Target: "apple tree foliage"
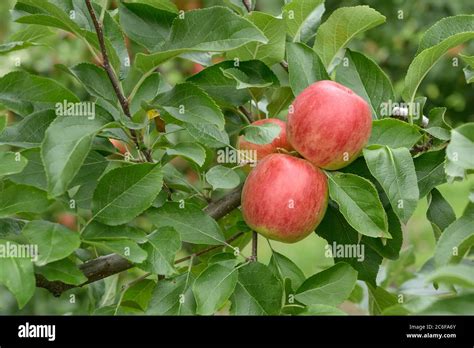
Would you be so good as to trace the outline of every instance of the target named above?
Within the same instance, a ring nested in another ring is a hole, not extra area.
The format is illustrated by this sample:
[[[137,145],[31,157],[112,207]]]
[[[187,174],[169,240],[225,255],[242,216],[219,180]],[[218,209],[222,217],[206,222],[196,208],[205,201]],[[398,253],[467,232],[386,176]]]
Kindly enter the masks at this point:
[[[386,17],[370,6],[343,7],[327,14],[323,0],[287,0],[278,17],[253,9],[251,2],[228,0],[221,5],[182,13],[169,0],[118,1],[118,8],[103,8],[104,0],[89,3],[100,26],[98,32],[86,0],[19,0],[11,11],[12,20],[22,24],[14,40],[0,45],[0,55],[39,45],[41,27],[68,33],[90,50],[90,59],[71,66],[57,65],[70,82],[71,89],[54,80],[19,68],[0,78],[0,105],[6,112],[0,118],[0,246],[38,245],[38,258],[0,257],[0,283],[15,296],[20,310],[32,300],[38,285],[55,293],[53,285],[64,287],[58,294],[83,285],[92,299],[91,314],[209,315],[222,312],[238,315],[305,315],[346,314],[338,307],[345,301],[360,302],[365,291],[370,314],[473,313],[474,268],[470,251],[474,241],[474,192],[466,192],[470,202],[459,217],[436,187],[446,182],[465,179],[474,169],[474,122],[453,127],[445,121],[446,107],[423,110],[425,98],[416,92],[424,78],[449,49],[474,39],[474,15],[458,15],[438,21],[422,35],[418,52],[407,70],[403,92],[396,96],[389,77],[369,55],[347,48],[351,41],[385,23]],[[331,198],[327,213],[315,233],[331,244],[364,246],[364,259],[335,255],[333,266],[307,277],[292,260],[274,251],[268,264],[253,260],[245,248],[252,236],[237,207],[222,214],[210,214],[206,206],[233,193],[245,181],[245,173],[234,163],[218,163],[217,152],[225,148],[234,149],[238,134],[245,134],[251,143],[270,143],[277,134],[271,127],[248,127],[249,121],[263,117],[285,117],[293,98],[313,82],[330,78],[352,89],[371,105],[374,128],[369,143],[355,162],[339,171],[327,173]],[[421,199],[428,199],[427,215],[437,242],[433,256],[413,275],[404,270],[414,263],[413,249],[403,241],[405,227]],[[97,264],[101,257],[113,255],[134,278],[92,278],[85,265]],[[170,80],[162,66],[178,59],[202,65],[204,69],[178,82]],[[94,117],[59,115],[57,103],[68,106],[94,103]],[[393,117],[382,110],[389,103],[416,103],[422,111]],[[50,215],[58,209],[76,216],[77,230],[60,225]],[[467,83],[472,83],[473,56],[463,54]],[[127,144],[128,152],[120,155],[107,139],[115,139]],[[109,64],[103,64],[106,51]]]

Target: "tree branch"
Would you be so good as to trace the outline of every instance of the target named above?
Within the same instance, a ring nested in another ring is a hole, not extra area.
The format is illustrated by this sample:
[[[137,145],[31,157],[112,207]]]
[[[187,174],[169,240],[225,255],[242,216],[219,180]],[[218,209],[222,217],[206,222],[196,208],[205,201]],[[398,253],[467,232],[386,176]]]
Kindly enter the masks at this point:
[[[239,106],[238,109],[247,119],[249,123],[253,123],[255,120],[255,119],[251,112],[247,110],[244,106]]]
[[[110,254],[89,261],[79,266],[80,269],[88,279],[85,283],[80,285],[80,287],[122,272],[134,267],[132,263],[119,255],[115,254]],[[208,215],[217,220],[223,217],[235,209],[240,205],[241,194],[242,188],[240,187],[222,198],[209,204],[204,210]],[[45,288],[51,292],[54,296],[58,297],[64,292],[77,286],[68,284],[58,281],[49,281],[44,276],[36,274],[36,283],[37,287]],[[197,253],[193,256],[198,256],[223,246],[212,246]],[[242,232],[230,238],[227,242],[230,243],[242,235]],[[176,263],[184,262],[192,257],[189,256],[182,259],[176,260]]]
[[[258,236],[257,232],[253,231],[252,234],[252,253],[250,258],[252,262],[256,262],[258,257]]]
[[[252,11],[252,7],[251,0],[242,0],[242,2],[248,12],[251,12]]]
[[[124,113],[130,120],[132,116],[130,112],[128,99],[124,96],[119,82],[110,62],[106,47],[102,24],[99,21],[96,15],[90,0],[85,0],[87,8],[94,25],[96,32],[102,56],[102,66],[105,70],[113,87],[115,93],[118,99],[122,109]],[[140,141],[136,132],[134,129],[130,129],[132,139],[137,147],[138,151],[141,151]],[[146,150],[143,152],[147,161],[149,162],[153,162],[152,156],[150,151]]]

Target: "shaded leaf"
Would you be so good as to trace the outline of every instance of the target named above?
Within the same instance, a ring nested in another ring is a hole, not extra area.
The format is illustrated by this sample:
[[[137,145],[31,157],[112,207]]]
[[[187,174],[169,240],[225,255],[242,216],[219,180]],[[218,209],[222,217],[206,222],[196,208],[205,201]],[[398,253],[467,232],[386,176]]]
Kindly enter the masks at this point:
[[[38,246],[38,252],[39,254],[37,260],[35,261],[38,266],[42,266],[52,262],[64,259],[80,247],[80,238],[78,233],[68,229],[62,225],[53,223],[46,221],[35,220],[26,224],[22,232],[22,234],[28,239],[31,244]]]

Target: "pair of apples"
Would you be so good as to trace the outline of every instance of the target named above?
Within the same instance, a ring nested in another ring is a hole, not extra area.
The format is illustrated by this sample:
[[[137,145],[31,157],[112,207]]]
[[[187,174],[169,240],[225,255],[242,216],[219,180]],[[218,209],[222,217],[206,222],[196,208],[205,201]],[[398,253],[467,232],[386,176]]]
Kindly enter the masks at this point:
[[[242,135],[239,139],[238,149],[256,151],[258,164],[250,173],[244,185],[242,195],[242,211],[244,220],[255,231],[270,239],[288,243],[300,241],[314,231],[324,216],[328,202],[328,186],[326,174],[320,169],[335,170],[345,167],[355,160],[369,140],[372,126],[371,111],[367,102],[348,88],[332,81],[320,81],[311,85],[295,98],[286,123],[277,119],[268,119],[256,121],[255,126],[270,122],[279,125],[281,129],[280,135],[269,144],[261,145],[248,142]],[[304,159],[281,153],[281,149],[287,152],[297,151]]]

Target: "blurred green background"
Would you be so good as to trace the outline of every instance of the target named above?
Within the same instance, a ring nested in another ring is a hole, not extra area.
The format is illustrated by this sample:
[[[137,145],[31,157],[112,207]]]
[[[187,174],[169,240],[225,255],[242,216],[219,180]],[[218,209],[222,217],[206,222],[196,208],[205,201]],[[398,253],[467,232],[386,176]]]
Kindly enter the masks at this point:
[[[403,86],[403,79],[409,65],[415,54],[419,40],[424,31],[441,18],[458,14],[474,14],[474,1],[458,0],[426,0],[422,1],[402,0],[368,0],[364,1],[344,0],[342,1],[327,1],[325,18],[337,7],[365,4],[375,8],[387,17],[387,23],[369,31],[362,40],[355,40],[351,48],[362,51],[377,61],[383,69],[390,77],[398,94]],[[454,63],[458,58],[457,54],[462,50],[464,54],[474,54],[473,43],[453,50],[432,70],[421,86],[419,93],[428,96],[427,109],[437,106],[447,106],[447,119],[454,125],[463,122],[474,122],[474,89],[465,83],[462,61],[457,67]],[[45,76],[57,79],[67,86],[79,90],[72,79],[54,66],[58,64],[73,65],[85,60],[91,60],[83,42],[61,32],[47,30],[37,27],[38,35],[42,36],[41,41],[44,45],[31,48],[0,57],[0,77],[15,68],[15,59],[20,58],[24,69]],[[19,313],[13,296],[0,287],[0,314],[88,314],[94,305],[89,292],[84,289],[76,289],[63,295],[61,299],[56,299],[44,290],[39,289],[34,300]],[[427,207],[426,198],[419,203],[415,214],[404,229],[404,244],[403,249],[412,246],[416,260],[409,271],[416,271],[433,253],[435,241],[431,226],[425,216]],[[291,259],[309,276],[331,265],[332,259],[324,257],[325,241],[314,234],[301,242],[293,245],[271,242],[273,248]],[[459,217],[468,201],[468,192],[474,188],[474,175],[465,182],[442,185],[439,190],[450,203]],[[1,0],[0,5],[0,43],[8,42],[12,34],[25,26],[10,22],[9,11],[16,0]],[[162,69],[172,75],[169,80],[178,81],[184,78],[189,72],[191,65],[181,60],[176,60]],[[104,282],[100,282],[90,286],[92,290],[104,293],[102,305],[108,304],[114,294],[107,295],[107,289],[112,288],[118,278],[110,278]],[[258,0],[257,8],[278,15],[284,0]],[[183,0],[176,0],[180,8],[191,9],[197,6],[221,4],[222,0]],[[272,253],[265,239],[259,238],[259,260],[267,263]],[[250,254],[250,250],[243,250],[246,255]],[[353,313],[365,313],[356,309]],[[383,266],[387,266],[387,260]]]

